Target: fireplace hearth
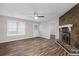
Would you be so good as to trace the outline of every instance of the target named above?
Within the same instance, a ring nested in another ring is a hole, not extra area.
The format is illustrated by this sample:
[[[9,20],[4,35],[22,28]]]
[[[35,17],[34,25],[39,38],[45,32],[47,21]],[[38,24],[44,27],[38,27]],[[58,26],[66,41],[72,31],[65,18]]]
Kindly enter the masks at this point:
[[[77,49],[79,49],[79,42],[75,42],[74,47]]]

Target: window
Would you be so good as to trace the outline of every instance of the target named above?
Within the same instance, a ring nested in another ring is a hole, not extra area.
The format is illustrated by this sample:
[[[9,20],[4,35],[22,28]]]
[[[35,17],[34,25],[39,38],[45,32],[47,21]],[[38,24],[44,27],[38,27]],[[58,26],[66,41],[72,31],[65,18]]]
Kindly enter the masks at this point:
[[[7,30],[7,34],[8,36],[19,35],[25,35],[25,22],[17,21],[8,21]]]

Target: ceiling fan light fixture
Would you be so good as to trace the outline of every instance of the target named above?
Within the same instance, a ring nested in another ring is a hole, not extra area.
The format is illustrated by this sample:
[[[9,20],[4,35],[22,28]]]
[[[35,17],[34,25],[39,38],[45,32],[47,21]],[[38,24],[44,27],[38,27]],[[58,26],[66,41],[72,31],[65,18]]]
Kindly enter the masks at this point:
[[[37,20],[39,18],[36,16],[33,18]]]

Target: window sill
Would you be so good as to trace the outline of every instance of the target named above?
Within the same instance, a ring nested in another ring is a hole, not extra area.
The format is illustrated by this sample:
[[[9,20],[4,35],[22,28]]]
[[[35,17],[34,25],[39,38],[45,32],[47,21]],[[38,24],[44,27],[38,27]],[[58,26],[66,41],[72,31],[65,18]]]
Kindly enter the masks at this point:
[[[24,35],[26,34],[7,34],[7,36],[17,36]]]

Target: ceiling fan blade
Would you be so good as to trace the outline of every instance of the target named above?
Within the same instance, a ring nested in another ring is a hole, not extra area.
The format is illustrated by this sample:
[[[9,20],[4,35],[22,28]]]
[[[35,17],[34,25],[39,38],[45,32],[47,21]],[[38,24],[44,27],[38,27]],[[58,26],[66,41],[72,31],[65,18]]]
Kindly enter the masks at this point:
[[[44,16],[36,16],[39,17],[46,17]]]

